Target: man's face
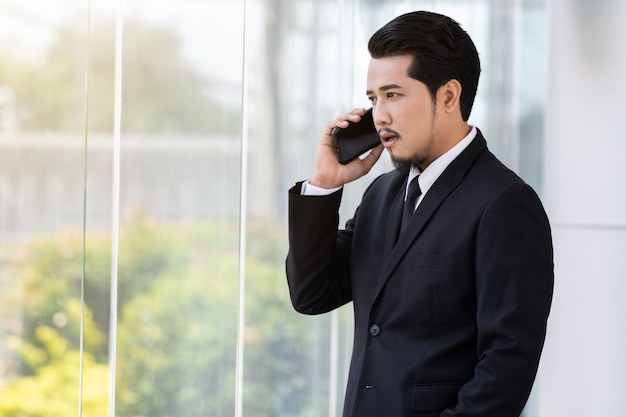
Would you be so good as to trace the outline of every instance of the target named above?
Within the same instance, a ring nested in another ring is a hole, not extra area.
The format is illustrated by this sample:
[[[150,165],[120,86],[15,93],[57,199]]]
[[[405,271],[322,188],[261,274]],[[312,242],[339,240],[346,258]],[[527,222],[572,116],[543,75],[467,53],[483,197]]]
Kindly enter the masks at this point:
[[[408,69],[412,62],[412,58],[409,54],[375,59],[371,59],[368,69],[367,82],[367,95],[373,106],[374,122],[384,145],[394,162],[401,165],[411,164],[423,169],[439,155],[436,148],[436,127],[437,115],[436,104],[433,100],[425,84],[408,76]]]

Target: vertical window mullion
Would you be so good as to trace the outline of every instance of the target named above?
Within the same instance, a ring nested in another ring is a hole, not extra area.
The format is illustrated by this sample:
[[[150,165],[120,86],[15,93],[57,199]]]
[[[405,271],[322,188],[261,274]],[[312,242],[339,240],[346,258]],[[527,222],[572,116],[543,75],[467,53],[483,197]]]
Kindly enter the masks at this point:
[[[112,243],[111,254],[110,313],[109,336],[109,417],[115,417],[116,358],[117,344],[118,276],[119,228],[120,194],[120,149],[122,106],[122,62],[123,40],[123,0],[119,0],[116,17],[115,68],[114,101],[114,121],[112,189]]]

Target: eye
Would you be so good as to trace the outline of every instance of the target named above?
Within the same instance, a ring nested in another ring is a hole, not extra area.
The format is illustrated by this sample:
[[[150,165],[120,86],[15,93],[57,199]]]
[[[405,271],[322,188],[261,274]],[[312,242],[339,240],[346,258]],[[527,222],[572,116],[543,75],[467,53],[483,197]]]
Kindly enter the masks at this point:
[[[398,96],[398,93],[394,92],[387,92],[386,95],[387,98],[390,99]]]
[[[376,101],[376,97],[374,96],[369,96],[368,99],[373,105]]]

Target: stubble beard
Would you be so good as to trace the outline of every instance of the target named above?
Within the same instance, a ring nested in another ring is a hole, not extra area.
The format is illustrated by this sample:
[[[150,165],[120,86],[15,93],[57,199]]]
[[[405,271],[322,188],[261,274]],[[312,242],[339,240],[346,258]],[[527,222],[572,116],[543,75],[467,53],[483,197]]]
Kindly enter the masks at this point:
[[[395,158],[391,155],[391,160],[393,164],[396,169],[402,172],[408,172],[412,167],[416,167],[423,171],[424,167],[428,160],[432,152],[432,148],[434,143],[434,135],[432,131],[429,140],[421,149],[417,150],[414,154],[407,158]]]

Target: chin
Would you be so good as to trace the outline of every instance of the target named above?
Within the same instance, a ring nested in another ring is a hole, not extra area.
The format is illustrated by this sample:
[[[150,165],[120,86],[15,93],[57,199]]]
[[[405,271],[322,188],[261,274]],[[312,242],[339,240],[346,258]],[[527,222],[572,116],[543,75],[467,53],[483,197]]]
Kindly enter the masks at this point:
[[[412,165],[410,161],[397,159],[392,157],[391,160],[395,168],[396,169],[403,172],[408,172],[409,171]]]
[[[413,157],[403,158],[397,158],[391,155],[391,160],[395,168],[401,171],[409,171],[411,167],[415,167],[420,168],[425,162],[425,158],[415,155]]]

